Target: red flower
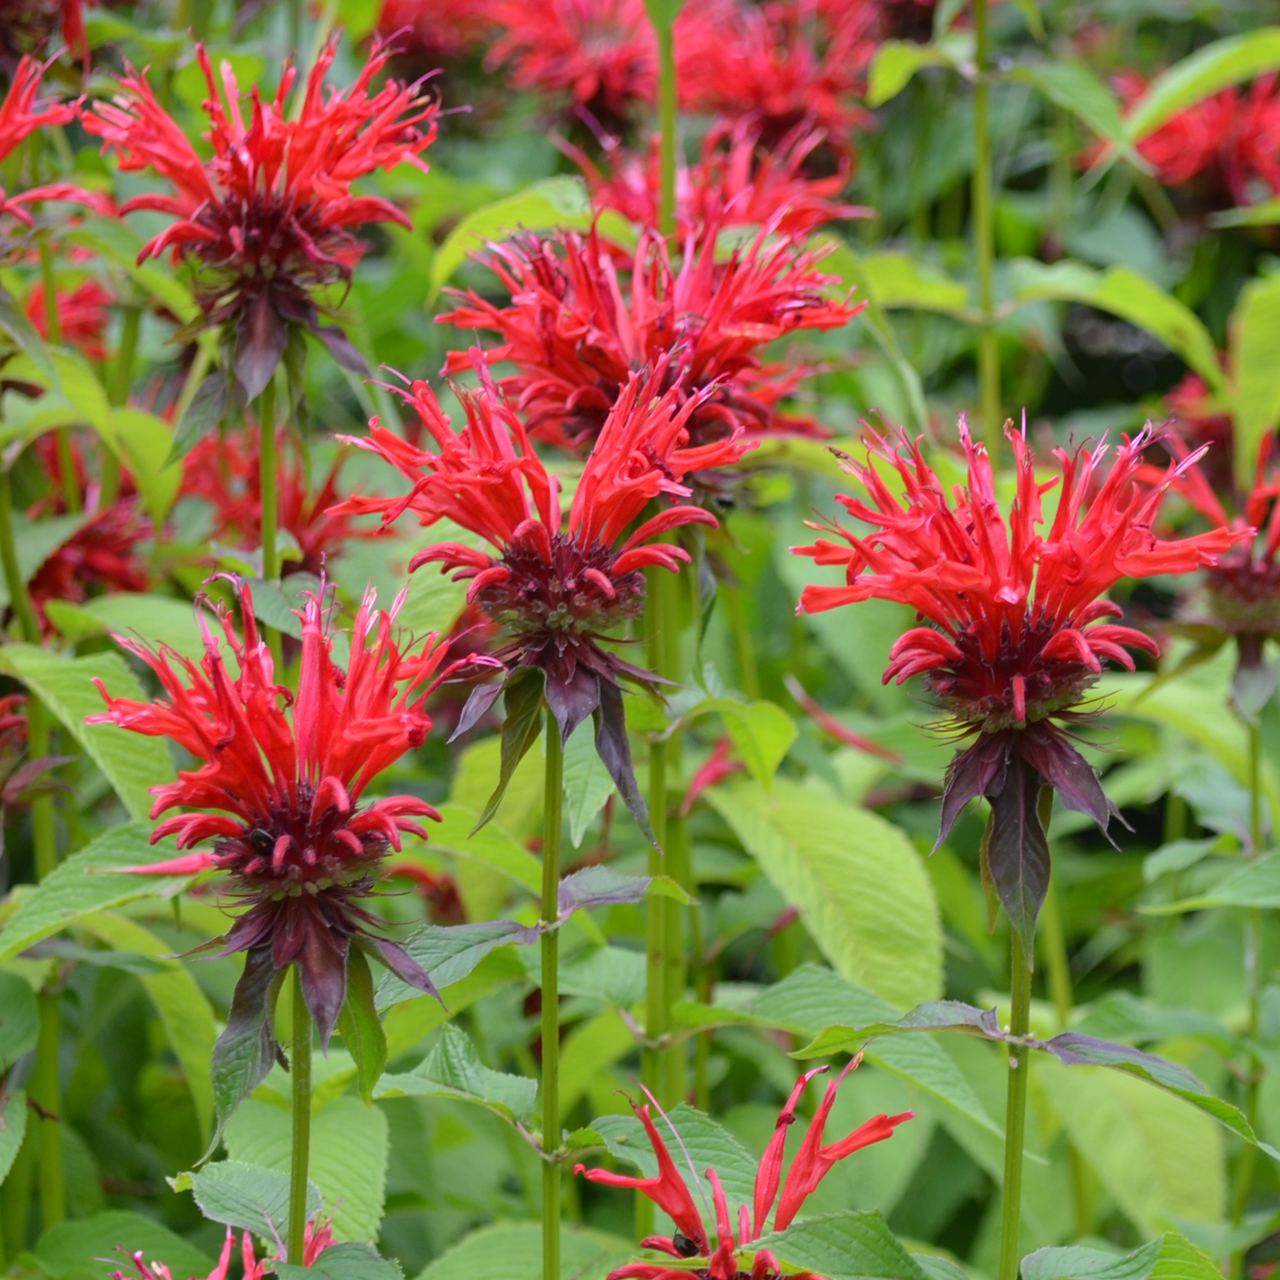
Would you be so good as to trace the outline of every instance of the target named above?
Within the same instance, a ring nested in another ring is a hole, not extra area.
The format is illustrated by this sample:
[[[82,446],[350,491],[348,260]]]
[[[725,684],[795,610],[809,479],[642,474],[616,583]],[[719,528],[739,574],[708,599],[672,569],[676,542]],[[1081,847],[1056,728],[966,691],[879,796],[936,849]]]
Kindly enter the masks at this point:
[[[871,210],[841,203],[838,198],[847,183],[850,166],[844,161],[833,176],[812,179],[804,173],[805,161],[825,139],[824,131],[801,124],[772,147],[761,146],[762,124],[751,115],[735,120],[719,119],[708,129],[699,163],[678,168],[675,213],[677,235],[683,238],[703,227],[770,223],[781,233],[802,238],[833,219],[870,216]],[[560,144],[584,171],[595,207],[615,209],[635,224],[657,226],[659,203],[659,138],[653,138],[646,156],[618,150],[616,143],[610,143],[611,173],[603,175],[583,151],[567,143]]]
[[[313,1219],[306,1224],[304,1233],[303,1266],[311,1266],[319,1255],[334,1243],[329,1220]],[[264,1280],[269,1273],[268,1262],[283,1260],[281,1252],[256,1260],[253,1242],[247,1230],[241,1236],[242,1280]],[[144,1263],[144,1252],[140,1250],[129,1255],[133,1266],[133,1275],[127,1275],[118,1269],[113,1273],[112,1280],[160,1280],[172,1280],[170,1269],[162,1262]],[[226,1280],[235,1239],[233,1230],[228,1227],[218,1262],[205,1280]]]
[[[247,398],[260,393],[284,351],[290,323],[305,325],[347,366],[365,372],[362,359],[337,327],[320,325],[317,291],[336,282],[348,283],[364,248],[352,229],[369,222],[394,221],[409,227],[408,216],[384,198],[352,194],[354,180],[405,161],[426,169],[418,154],[435,138],[437,107],[412,89],[390,80],[371,96],[369,86],[387,62],[388,49],[377,46],[354,83],[343,90],[327,89],[323,80],[335,56],[335,36],[328,41],[309,74],[301,106],[292,120],[286,104],[296,73],[287,63],[274,100],[263,104],[256,85],[251,92],[248,126],[242,117],[240,91],[228,63],[221,68],[225,107],[204,49],[197,44],[196,55],[207,82],[212,158],[203,162],[178,125],[160,106],[143,75],[130,69],[114,102],[96,102],[82,117],[86,129],[117,150],[121,170],[153,169],[173,183],[174,195],[148,194],[126,201],[120,211],[155,210],[176,219],[143,247],[140,260],[168,249],[188,255],[194,265],[205,324],[229,324],[235,328],[234,372]]]
[[[297,697],[275,682],[269,650],[255,629],[247,584],[240,588],[244,637],[241,642],[224,613],[220,619],[240,672],[234,679],[226,669],[216,637],[206,632],[204,657],[198,665],[163,647],[157,652],[140,641],[118,636],[117,641],[153,669],[165,695],[154,704],[110,696],[100,687],[109,710],[89,718],[153,736],[169,737],[202,763],[197,769],[180,771],[177,781],[154,788],[153,818],[174,807],[183,810],[156,826],[152,842],[172,834],[183,849],[213,837],[214,848],[137,869],[160,874],[189,874],[208,867],[229,872],[233,891],[246,908],[237,917],[221,954],[248,951],[236,1001],[264,1000],[272,974],[295,962],[299,967],[304,995],[325,1044],[345,997],[347,956],[352,940],[418,989],[435,994],[428,976],[400,945],[377,933],[383,922],[357,904],[370,893],[389,847],[399,849],[403,831],[425,835],[415,817],[437,817],[430,804],[402,794],[359,805],[361,794],[381,771],[424,740],[432,722],[422,707],[443,652],[430,636],[419,654],[401,653],[390,637],[395,610],[374,615],[372,597],[366,597],[354,620],[347,671],[335,666],[319,598],[313,597],[301,613],[303,636]]]
[[[203,437],[186,456],[181,493],[207,502],[213,508],[213,525],[208,538],[249,550],[261,545],[260,434],[256,425],[226,429],[222,434]],[[321,575],[327,559],[340,555],[347,540],[372,536],[374,531],[357,529],[347,517],[332,515],[326,509],[339,502],[338,479],[345,457],[337,458],[314,493],[308,490],[305,464],[290,434],[283,430],[277,432],[277,495],[279,528],[293,538],[303,556],[300,561],[286,560],[281,568],[284,575],[299,572]]]
[[[467,598],[506,630],[506,641],[493,655],[512,671],[533,667],[544,673],[546,702],[566,739],[587,716],[595,715],[598,747],[628,805],[640,816],[644,808],[632,776],[618,681],[620,675],[652,689],[656,678],[602,647],[600,641],[643,610],[645,566],[658,565],[674,571],[690,557],[682,547],[650,540],[683,524],[716,524],[709,512],[677,502],[625,532],[655,498],[689,496],[682,479],[688,472],[737,460],[749,446],[739,440],[740,430],[717,443],[688,448],[687,422],[701,404],[697,396],[686,400],[676,388],[660,393],[666,370],[660,365],[649,378],[632,375],[609,414],[583,470],[563,529],[557,480],[535,454],[524,426],[491,382],[479,350],[471,355],[482,384],[478,393],[455,387],[467,415],[466,429],[455,433],[426,382],[413,382],[409,396],[439,452],[421,450],[373,422],[369,438],[349,441],[380,454],[414,484],[402,499],[354,497],[336,509],[337,513],[381,512],[386,524],[412,509],[426,527],[445,517],[489,542],[497,555],[460,543],[433,544],[415,554],[409,569],[433,562],[471,581]],[[476,688],[455,733],[470,729],[496,699],[498,686]]]
[[[86,280],[70,292],[60,290],[57,294],[57,312],[62,340],[78,349],[91,360],[100,362],[106,360],[105,331],[110,319],[109,309],[115,299],[96,279]],[[27,296],[26,314],[42,337],[48,340],[47,314],[43,284],[38,281]]]
[[[877,45],[878,5],[870,0],[822,0],[804,5],[793,0],[772,0],[759,6],[734,0],[704,0],[682,30],[676,47],[681,69],[679,84],[684,106],[700,113],[758,117],[762,125],[762,145],[768,150],[802,124],[821,128],[835,154],[848,160],[854,152],[854,129],[873,127],[875,118],[855,101],[863,91],[863,76]]]
[[[681,267],[674,271],[664,241],[653,232],[642,232],[626,284],[620,280],[612,252],[593,229],[586,239],[567,231],[544,240],[530,233],[490,247],[489,262],[512,296],[511,306],[498,307],[470,291],[463,305],[438,319],[465,329],[495,329],[503,341],[485,355],[490,362],[509,361],[520,371],[499,383],[527,414],[530,435],[554,443],[588,449],[632,373],[667,361],[664,388],[677,388],[682,401],[698,401],[687,427],[695,444],[717,439],[733,428],[816,430],[814,422],[782,414],[776,407],[808,369],[765,364],[760,353],[770,341],[800,329],[827,329],[841,326],[864,305],[833,301],[822,292],[833,279],[817,271],[822,252],[802,249],[767,225],[748,245],[717,262],[713,227],[699,240],[687,239]],[[446,362],[446,373],[464,368],[467,358],[455,351]]]
[[[485,60],[490,69],[510,63],[510,80],[517,89],[535,89],[547,96],[566,96],[573,107],[585,108],[609,129],[626,124],[639,108],[653,101],[656,87],[656,45],[643,0],[491,0],[487,14],[499,31]]]
[[[791,1164],[779,1199],[778,1195],[786,1137],[803,1090],[812,1077],[828,1070],[824,1065],[802,1075],[779,1114],[773,1134],[757,1168],[752,1206],[738,1205],[735,1230],[724,1192],[714,1169],[706,1169],[716,1213],[716,1248],[712,1250],[693,1196],[650,1117],[648,1104],[633,1108],[644,1127],[659,1164],[657,1176],[633,1177],[577,1165],[574,1171],[597,1183],[639,1190],[669,1215],[677,1229],[672,1237],[649,1237],[641,1241],[641,1247],[660,1250],[678,1259],[706,1258],[706,1265],[692,1270],[660,1264],[632,1263],[612,1271],[608,1280],[689,1280],[739,1280],[744,1275],[736,1255],[747,1250],[765,1234],[769,1215],[777,1200],[772,1231],[783,1231],[789,1226],[812,1191],[835,1163],[861,1148],[891,1137],[896,1126],[914,1117],[912,1111],[892,1116],[877,1115],[837,1142],[823,1146],[823,1131],[841,1081],[860,1062],[860,1054],[829,1084]],[[771,1280],[781,1274],[777,1261],[767,1250],[756,1250],[750,1280]],[[795,1279],[821,1280],[808,1272]]]
[[[28,54],[20,59],[12,76],[8,92],[0,103],[0,163],[33,132],[42,127],[66,124],[75,118],[75,106],[36,98],[46,65]],[[30,223],[30,215],[23,206],[41,199],[73,198],[81,194],[77,189],[58,184],[33,188],[8,198],[0,186],[0,213],[7,213],[26,223]]]
[[[1073,723],[1082,717],[1077,709],[1107,659],[1134,669],[1124,645],[1156,651],[1152,640],[1132,628],[1102,621],[1122,611],[1101,596],[1121,577],[1188,572],[1210,563],[1244,535],[1224,528],[1176,541],[1159,541],[1151,527],[1164,492],[1187,464],[1171,469],[1154,489],[1138,483],[1143,453],[1154,438],[1150,427],[1118,446],[1110,470],[1102,476],[1109,445],[1054,452],[1062,473],[1056,513],[1048,534],[1040,535],[1042,494],[1058,485],[1058,478],[1038,483],[1024,436],[1009,430],[1017,476],[1016,497],[1007,518],[999,508],[986,449],[972,441],[962,419],[959,431],[968,462],[968,487],[949,498],[916,444],[902,438],[896,448],[877,438],[868,448],[866,465],[850,459],[843,465],[862,482],[871,501],[839,496],[848,513],[872,527],[868,534],[831,526],[843,543],[821,537],[813,546],[793,548],[822,564],[846,566],[845,586],[806,586],[799,607],[811,613],[874,597],[910,604],[928,624],[908,631],[895,642],[884,680],[926,673],[926,683],[952,714],[959,734],[977,738],[951,761],[942,802],[940,843],[969,799],[985,795],[991,802],[991,829],[984,848],[997,889],[1015,926],[1028,938],[1048,878],[1048,851],[1037,803],[1040,786],[1053,786],[1066,806],[1092,817],[1105,832],[1113,809],[1094,773],[1055,720]],[[876,463],[894,469],[902,498],[876,471]]]
[[[415,51],[429,62],[459,57],[483,41],[489,29],[488,0],[451,0],[446,6],[429,0],[382,0],[376,31],[384,41],[397,40],[406,34]]]

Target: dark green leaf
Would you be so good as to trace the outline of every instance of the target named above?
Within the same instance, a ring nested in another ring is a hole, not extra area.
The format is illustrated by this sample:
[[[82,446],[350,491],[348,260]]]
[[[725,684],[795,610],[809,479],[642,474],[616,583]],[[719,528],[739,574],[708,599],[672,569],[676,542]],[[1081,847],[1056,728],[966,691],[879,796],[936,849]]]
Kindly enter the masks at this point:
[[[767,1234],[756,1241],[755,1248],[769,1250],[786,1266],[811,1270],[831,1280],[925,1280],[925,1274],[890,1231],[878,1213],[847,1211],[834,1214],[806,1219],[790,1226],[784,1231]]]
[[[501,759],[498,782],[473,830],[478,831],[492,818],[520,761],[538,739],[541,730],[544,686],[544,675],[539,668],[525,667],[515,670],[507,679],[503,689],[504,705],[504,720],[501,735]]]
[[[178,1190],[188,1182],[196,1202],[205,1218],[268,1238],[274,1233],[284,1240],[288,1234],[290,1177],[287,1173],[242,1162],[229,1160],[209,1164],[179,1180]],[[309,1182],[307,1192],[307,1214],[310,1219],[323,1208],[323,1198],[314,1183]]]
[[[488,953],[501,946],[513,943],[528,944],[537,939],[539,929],[507,920],[452,926],[425,926],[405,942],[405,950],[426,971],[438,990],[464,979]],[[376,994],[376,1006],[381,1009],[418,996],[422,993],[387,970],[380,979]]]
[[[0,1114],[0,1185],[4,1182],[22,1145],[25,1134],[29,1110],[26,1093],[20,1089],[11,1089],[4,1098],[3,1110]]]
[[[0,969],[0,1076],[7,1072],[20,1057],[34,1047],[38,1031],[38,1014],[35,994],[28,982],[17,974]]]
[[[337,1025],[345,1047],[356,1062],[358,1092],[366,1104],[371,1103],[375,1086],[385,1067],[387,1059],[386,1038],[375,1005],[373,979],[368,961],[361,947],[353,945],[348,948],[346,994]]]
[[[403,1280],[403,1272],[396,1262],[381,1257],[371,1245],[361,1242],[347,1242],[334,1245],[323,1251],[309,1267],[277,1261],[272,1268],[281,1280]]]
[[[244,969],[236,986],[225,1028],[214,1046],[210,1068],[213,1084],[216,1113],[216,1127],[210,1150],[216,1145],[228,1121],[243,1101],[265,1079],[279,1053],[273,1032],[275,1001],[285,970],[276,970],[269,945],[246,951]]]

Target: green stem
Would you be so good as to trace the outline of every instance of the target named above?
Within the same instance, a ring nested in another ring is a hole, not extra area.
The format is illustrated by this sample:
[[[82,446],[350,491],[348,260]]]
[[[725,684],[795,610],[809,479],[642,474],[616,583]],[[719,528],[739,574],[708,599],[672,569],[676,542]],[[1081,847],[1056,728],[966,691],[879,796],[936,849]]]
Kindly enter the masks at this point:
[[[47,239],[41,245],[39,250],[47,342],[55,347],[61,343],[61,331],[52,253]],[[76,513],[81,509],[80,495],[76,480],[74,463],[68,427],[56,428],[55,437],[61,477],[62,495],[65,508],[68,513]]]
[[[660,182],[658,230],[665,237],[672,236],[675,227],[676,159],[676,104],[677,100],[673,24],[668,20],[654,23],[658,46],[660,158]]]
[[[1017,1280],[1019,1265],[1018,1249],[1027,1093],[1030,1058],[1030,1050],[1024,1045],[1013,1044],[1009,1046],[1005,1152],[1000,1247],[997,1280]],[[1016,1037],[1026,1037],[1029,1027],[1031,972],[1028,954],[1016,929],[1011,929],[1011,1010],[1010,1033]]]
[[[663,1021],[664,1030],[671,1027],[670,1006],[683,997],[688,979],[688,970],[684,939],[684,915],[690,910],[674,899],[665,899],[666,916],[664,945],[666,960],[663,989],[664,1004]],[[667,826],[667,871],[673,880],[692,896],[692,873],[687,823],[676,813],[671,813]],[[664,1054],[664,1099],[667,1108],[686,1100],[688,1091],[687,1045],[684,1040],[678,1040],[667,1048]],[[678,743],[672,742],[671,755],[678,751]]]
[[[546,927],[541,938],[541,1000],[543,1195],[542,1202],[543,1280],[559,1280],[560,1268],[561,1195],[559,1077],[558,910],[563,784],[563,745],[558,724],[548,708],[546,719],[544,818],[542,857],[542,920]]]
[[[994,235],[991,152],[989,134],[989,85],[987,76],[989,53],[987,14],[987,0],[973,0],[972,18],[975,41],[974,130],[974,166],[972,178],[972,209],[975,261],[978,279],[981,320],[978,355],[982,433],[994,466],[1000,450],[1001,411],[998,342],[994,324],[994,291],[993,287]]]
[[[265,582],[274,584],[279,577],[276,545],[278,520],[277,464],[275,421],[275,381],[273,376],[263,389],[258,402],[260,469],[260,518],[263,576]],[[283,667],[280,636],[277,629],[264,626],[263,630],[271,651],[277,679],[281,678]]]
[[[722,583],[720,588],[734,641],[735,651],[742,691],[750,701],[757,701],[761,695],[761,686],[753,639],[751,635],[745,607],[745,593],[742,587]]]
[[[66,1207],[60,1112],[59,1063],[60,993],[56,987],[41,991],[38,997],[39,1025],[35,1062],[29,1084],[30,1097],[45,1114],[38,1120],[40,1162],[39,1169],[39,1187],[42,1225],[45,1231],[66,1218]],[[56,963],[50,974],[51,983],[56,982]]]
[[[131,389],[142,311],[138,304],[123,307],[120,342],[108,390],[111,406],[120,407],[127,405]],[[120,469],[118,457],[110,448],[104,446],[102,450],[99,507],[105,509],[119,494]]]
[[[311,1119],[312,1020],[303,995],[300,968],[294,964],[292,996],[292,1039],[290,1059],[290,1071],[292,1082],[292,1145],[291,1149],[288,1260],[291,1264],[303,1265],[306,1225]]]

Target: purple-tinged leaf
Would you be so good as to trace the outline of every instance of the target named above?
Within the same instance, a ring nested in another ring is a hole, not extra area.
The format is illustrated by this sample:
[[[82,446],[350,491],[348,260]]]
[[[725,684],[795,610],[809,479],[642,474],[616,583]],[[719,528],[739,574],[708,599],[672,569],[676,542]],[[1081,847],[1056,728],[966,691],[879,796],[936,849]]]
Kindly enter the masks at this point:
[[[986,846],[987,863],[991,880],[1013,927],[1021,937],[1029,957],[1037,917],[1047,891],[1050,873],[1050,857],[1047,838],[1039,813],[1040,778],[1035,768],[1015,753],[1010,761],[1002,790],[991,798],[991,815]]]
[[[602,678],[583,663],[576,663],[571,674],[563,676],[552,669],[546,672],[545,696],[547,705],[560,730],[562,748],[578,726],[600,706]]]
[[[316,323],[311,326],[311,331],[328,350],[338,364],[349,371],[361,377],[370,377],[369,367],[365,358],[340,327]]]
[[[1196,1076],[1186,1068],[1132,1046],[1069,1030],[1036,1045],[1068,1065],[1096,1065],[1127,1069],[1168,1087],[1202,1094],[1207,1091]]]
[[[403,950],[429,977],[435,987],[444,988],[464,979],[489,952],[500,946],[516,943],[526,945],[536,940],[540,932],[538,926],[524,926],[510,919],[450,926],[425,926],[406,941]],[[383,975],[378,985],[375,1002],[381,1009],[419,995],[421,990],[393,973]]]
[[[493,816],[517,767],[541,732],[545,682],[544,673],[537,667],[521,667],[512,672],[503,684],[504,704],[504,719],[501,735],[501,752],[498,782],[472,832],[480,830]]]
[[[272,304],[269,292],[264,290],[254,298],[240,321],[233,360],[233,371],[246,399],[251,401],[261,394],[272,377],[285,349],[287,341],[287,325]]]
[[[559,884],[557,898],[558,917],[562,920],[576,910],[599,906],[638,902],[647,895],[655,894],[673,898],[687,904],[691,898],[673,880],[665,876],[626,875],[608,866],[596,865],[583,868],[564,877]]]
[[[1011,748],[1008,733],[983,734],[970,746],[956,753],[948,764],[941,808],[939,833],[934,845],[934,851],[943,843],[956,819],[969,801],[980,796],[994,795],[1003,789]]]
[[[475,727],[489,710],[501,692],[503,685],[499,682],[475,686],[469,695],[459,718],[458,724],[448,740],[450,744]]]
[[[1019,746],[1023,759],[1037,771],[1044,782],[1053,787],[1058,797],[1067,808],[1090,817],[1109,840],[1108,823],[1115,810],[1107,796],[1094,769],[1063,735],[1050,727],[1041,725],[1032,727],[1023,732]]]
[[[656,847],[657,843],[649,819],[648,810],[635,778],[631,759],[621,692],[617,685],[607,680],[600,680],[600,702],[595,714],[596,748],[599,756],[614,782],[620,795],[646,839]]]

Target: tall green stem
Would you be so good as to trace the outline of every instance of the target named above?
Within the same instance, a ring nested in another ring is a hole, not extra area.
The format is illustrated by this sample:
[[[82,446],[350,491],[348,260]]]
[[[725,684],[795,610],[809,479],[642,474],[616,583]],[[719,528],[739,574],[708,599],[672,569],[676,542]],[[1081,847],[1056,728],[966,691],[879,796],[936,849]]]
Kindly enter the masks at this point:
[[[675,224],[676,178],[676,109],[677,97],[673,26],[670,20],[654,22],[658,48],[660,157],[660,182],[658,228],[664,237],[673,235]]]
[[[273,376],[263,389],[258,402],[259,429],[261,534],[263,577],[267,583],[273,583],[280,577],[277,555],[278,504],[276,439],[275,430],[275,381]],[[279,632],[274,627],[264,627],[264,632],[272,654],[273,663],[279,679],[283,665]]]
[[[1031,1050],[1024,1044],[1014,1043],[1009,1046],[1005,1152],[1000,1247],[997,1280],[1017,1280],[1019,1265],[1018,1249],[1028,1076]],[[1012,1036],[1026,1038],[1029,1028],[1031,977],[1029,955],[1017,930],[1011,928],[1011,1010],[1010,1031]]]
[[[742,587],[729,584],[721,584],[720,589],[733,637],[742,692],[753,702],[761,697],[760,679],[753,638],[751,634],[746,609],[745,592]]]
[[[48,986],[38,996],[39,1024],[35,1062],[29,1084],[30,1097],[42,1112],[38,1124],[40,1158],[39,1187],[42,1225],[45,1231],[66,1218],[66,1205],[60,1112],[59,1063],[60,999],[55,965],[51,966]]]
[[[61,343],[61,331],[52,253],[47,239],[41,245],[39,251],[47,342],[55,346]],[[63,503],[68,514],[80,511],[81,504],[68,427],[56,428],[55,439],[60,472]]]
[[[108,389],[111,406],[118,407],[127,405],[131,389],[142,313],[142,306],[134,304],[123,307],[120,342]],[[105,508],[118,496],[120,471],[118,458],[112,450],[104,445],[102,453],[99,506]]]
[[[684,995],[688,978],[688,968],[685,944],[685,915],[690,909],[673,899],[665,899],[666,916],[664,944],[666,962],[663,986],[664,1008],[662,1022],[664,1031],[669,1031],[672,1025],[671,1006]],[[692,893],[692,871],[687,824],[677,812],[668,817],[666,834],[667,874],[686,892]],[[663,1090],[664,1105],[670,1107],[688,1099],[687,1043],[678,1039],[664,1051]],[[679,745],[674,737],[669,748],[669,755],[678,759]]]
[[[546,720],[544,819],[542,858],[542,920],[546,927],[541,937],[541,997],[543,1196],[542,1202],[543,1280],[559,1280],[560,1266],[561,1194],[559,1076],[558,930],[557,926],[562,825],[563,751],[559,725],[548,709]]]
[[[991,151],[989,133],[989,86],[988,77],[989,53],[987,0],[973,0],[972,18],[975,41],[974,126],[974,167],[972,177],[972,212],[975,261],[978,278],[981,319],[978,356],[982,433],[994,465],[1000,449],[1001,406],[998,343],[994,325],[994,292],[993,288],[994,234]]]
[[[294,964],[292,994],[292,1038],[290,1060],[290,1071],[292,1082],[292,1137],[290,1179],[289,1227],[287,1251],[289,1263],[301,1266],[304,1260],[311,1119],[312,1019],[304,998],[300,968]]]

